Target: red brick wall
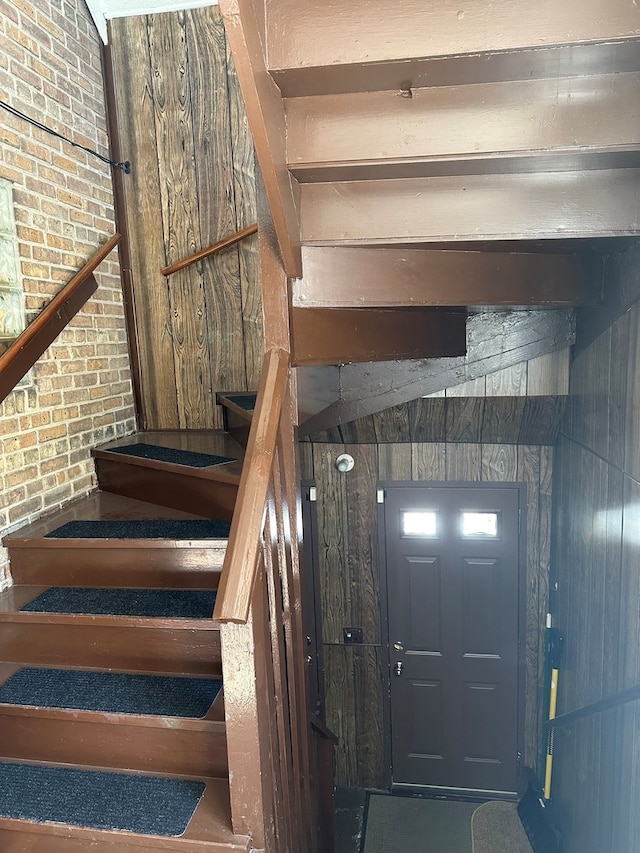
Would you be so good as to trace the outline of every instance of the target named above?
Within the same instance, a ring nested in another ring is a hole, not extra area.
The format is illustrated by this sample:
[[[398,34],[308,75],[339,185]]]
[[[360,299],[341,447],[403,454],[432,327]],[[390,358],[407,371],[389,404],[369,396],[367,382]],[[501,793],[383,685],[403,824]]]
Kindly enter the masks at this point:
[[[124,319],[116,253],[98,269],[99,290],[33,369],[29,386],[12,393],[0,407],[0,533],[8,531],[91,490],[96,484],[89,449],[96,444],[134,430],[134,417]],[[0,177],[11,181],[27,315],[32,317],[114,231],[113,202],[109,166],[0,109]],[[100,60],[99,39],[82,0],[0,0],[0,97],[18,109],[84,145],[108,153]],[[0,549],[0,586],[9,581],[6,553]]]

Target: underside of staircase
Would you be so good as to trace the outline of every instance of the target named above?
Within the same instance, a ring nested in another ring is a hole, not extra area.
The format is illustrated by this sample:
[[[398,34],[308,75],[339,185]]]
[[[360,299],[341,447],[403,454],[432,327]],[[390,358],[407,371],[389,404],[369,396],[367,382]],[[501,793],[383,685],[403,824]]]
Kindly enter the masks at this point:
[[[95,450],[99,490],[6,537],[15,585],[0,597],[0,850],[53,852],[64,851],[203,850],[248,850],[249,839],[232,832],[219,628],[212,615],[245,448],[223,431],[138,433]],[[150,828],[132,829],[120,809],[137,805],[144,821],[153,815]],[[170,818],[184,786],[190,797],[177,823]],[[148,783],[150,793],[120,792],[123,781]],[[100,793],[85,816],[73,819],[77,805],[95,795],[96,786]],[[170,462],[147,457],[146,450],[158,456],[158,449],[183,454]],[[212,457],[230,460],[206,465]],[[200,468],[187,464],[197,458]],[[136,445],[136,456],[126,452]]]

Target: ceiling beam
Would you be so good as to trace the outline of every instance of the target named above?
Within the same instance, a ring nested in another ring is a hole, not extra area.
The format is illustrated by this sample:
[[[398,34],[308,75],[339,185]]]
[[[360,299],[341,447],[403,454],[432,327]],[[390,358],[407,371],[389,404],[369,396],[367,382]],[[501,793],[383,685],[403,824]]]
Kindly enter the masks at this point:
[[[325,0],[321,3],[310,0],[270,0],[267,38],[270,69],[300,68],[419,59],[427,55],[443,57],[510,51],[526,52],[535,49],[609,42],[637,38],[639,33],[640,9],[630,0],[537,0],[534,10],[528,0],[476,0],[472,3],[458,5],[447,0],[406,0],[390,9],[386,0]]]
[[[640,85],[640,72],[622,74],[438,87],[412,90],[400,98],[397,91],[371,92],[346,95],[286,99],[288,166],[301,182],[478,173],[490,171],[530,171],[550,163],[571,171],[591,159],[597,167],[626,165],[640,149],[640,107],[637,96]]]
[[[394,91],[398,93],[409,85],[414,88],[490,83],[512,80],[525,80],[571,76],[576,77],[602,73],[618,74],[640,70],[640,38],[627,38],[620,40],[544,47],[536,46],[523,50],[499,50],[477,53],[420,57],[372,62],[366,60],[337,64],[305,65],[269,69],[284,97],[295,98],[310,95],[337,95],[353,92]]]
[[[346,365],[340,368],[340,398],[301,425],[300,434],[304,436],[437,392],[455,385],[566,347],[574,342],[574,316],[571,310],[551,311],[499,312],[486,312],[469,317],[467,325],[467,353],[466,357]]]
[[[291,313],[292,345],[292,362],[294,366],[383,361],[391,359],[434,358],[466,354],[466,311],[449,311],[431,308],[404,309],[348,308],[294,308]]]
[[[303,277],[292,282],[293,306],[301,308],[387,308],[403,306],[468,306],[481,305],[512,306],[593,306],[599,302],[603,261],[597,257],[566,255],[468,251],[449,251],[415,248],[391,247],[303,247]]]
[[[640,234],[640,169],[613,169],[572,172],[546,172],[534,174],[500,174],[349,182],[301,185],[301,234],[303,243],[310,245],[339,245],[480,240],[503,240],[630,236]]]

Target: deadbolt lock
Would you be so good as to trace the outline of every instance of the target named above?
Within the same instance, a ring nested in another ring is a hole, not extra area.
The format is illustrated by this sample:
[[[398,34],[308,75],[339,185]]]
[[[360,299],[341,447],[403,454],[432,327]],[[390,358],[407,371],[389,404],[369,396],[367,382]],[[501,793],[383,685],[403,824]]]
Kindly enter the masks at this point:
[[[403,667],[403,663],[400,661],[395,664],[395,674],[398,678],[402,675]]]
[[[404,649],[402,642],[398,641],[397,641],[393,643],[393,648],[398,651],[403,651]]]

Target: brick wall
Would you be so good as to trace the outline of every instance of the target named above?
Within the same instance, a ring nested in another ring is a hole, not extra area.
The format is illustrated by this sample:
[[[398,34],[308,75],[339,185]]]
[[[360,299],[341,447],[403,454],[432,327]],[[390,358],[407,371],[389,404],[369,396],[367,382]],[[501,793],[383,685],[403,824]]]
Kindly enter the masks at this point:
[[[0,407],[0,533],[6,533],[90,490],[96,485],[90,447],[135,428],[124,318],[116,253],[97,269],[98,291],[35,366],[29,385],[12,393]],[[113,202],[109,167],[80,150],[49,135],[0,109],[0,177],[11,180],[27,317],[33,316],[114,231]],[[0,97],[14,107],[84,145],[108,153],[98,37],[82,0],[0,0]],[[0,587],[10,581],[5,551],[0,548]]]

